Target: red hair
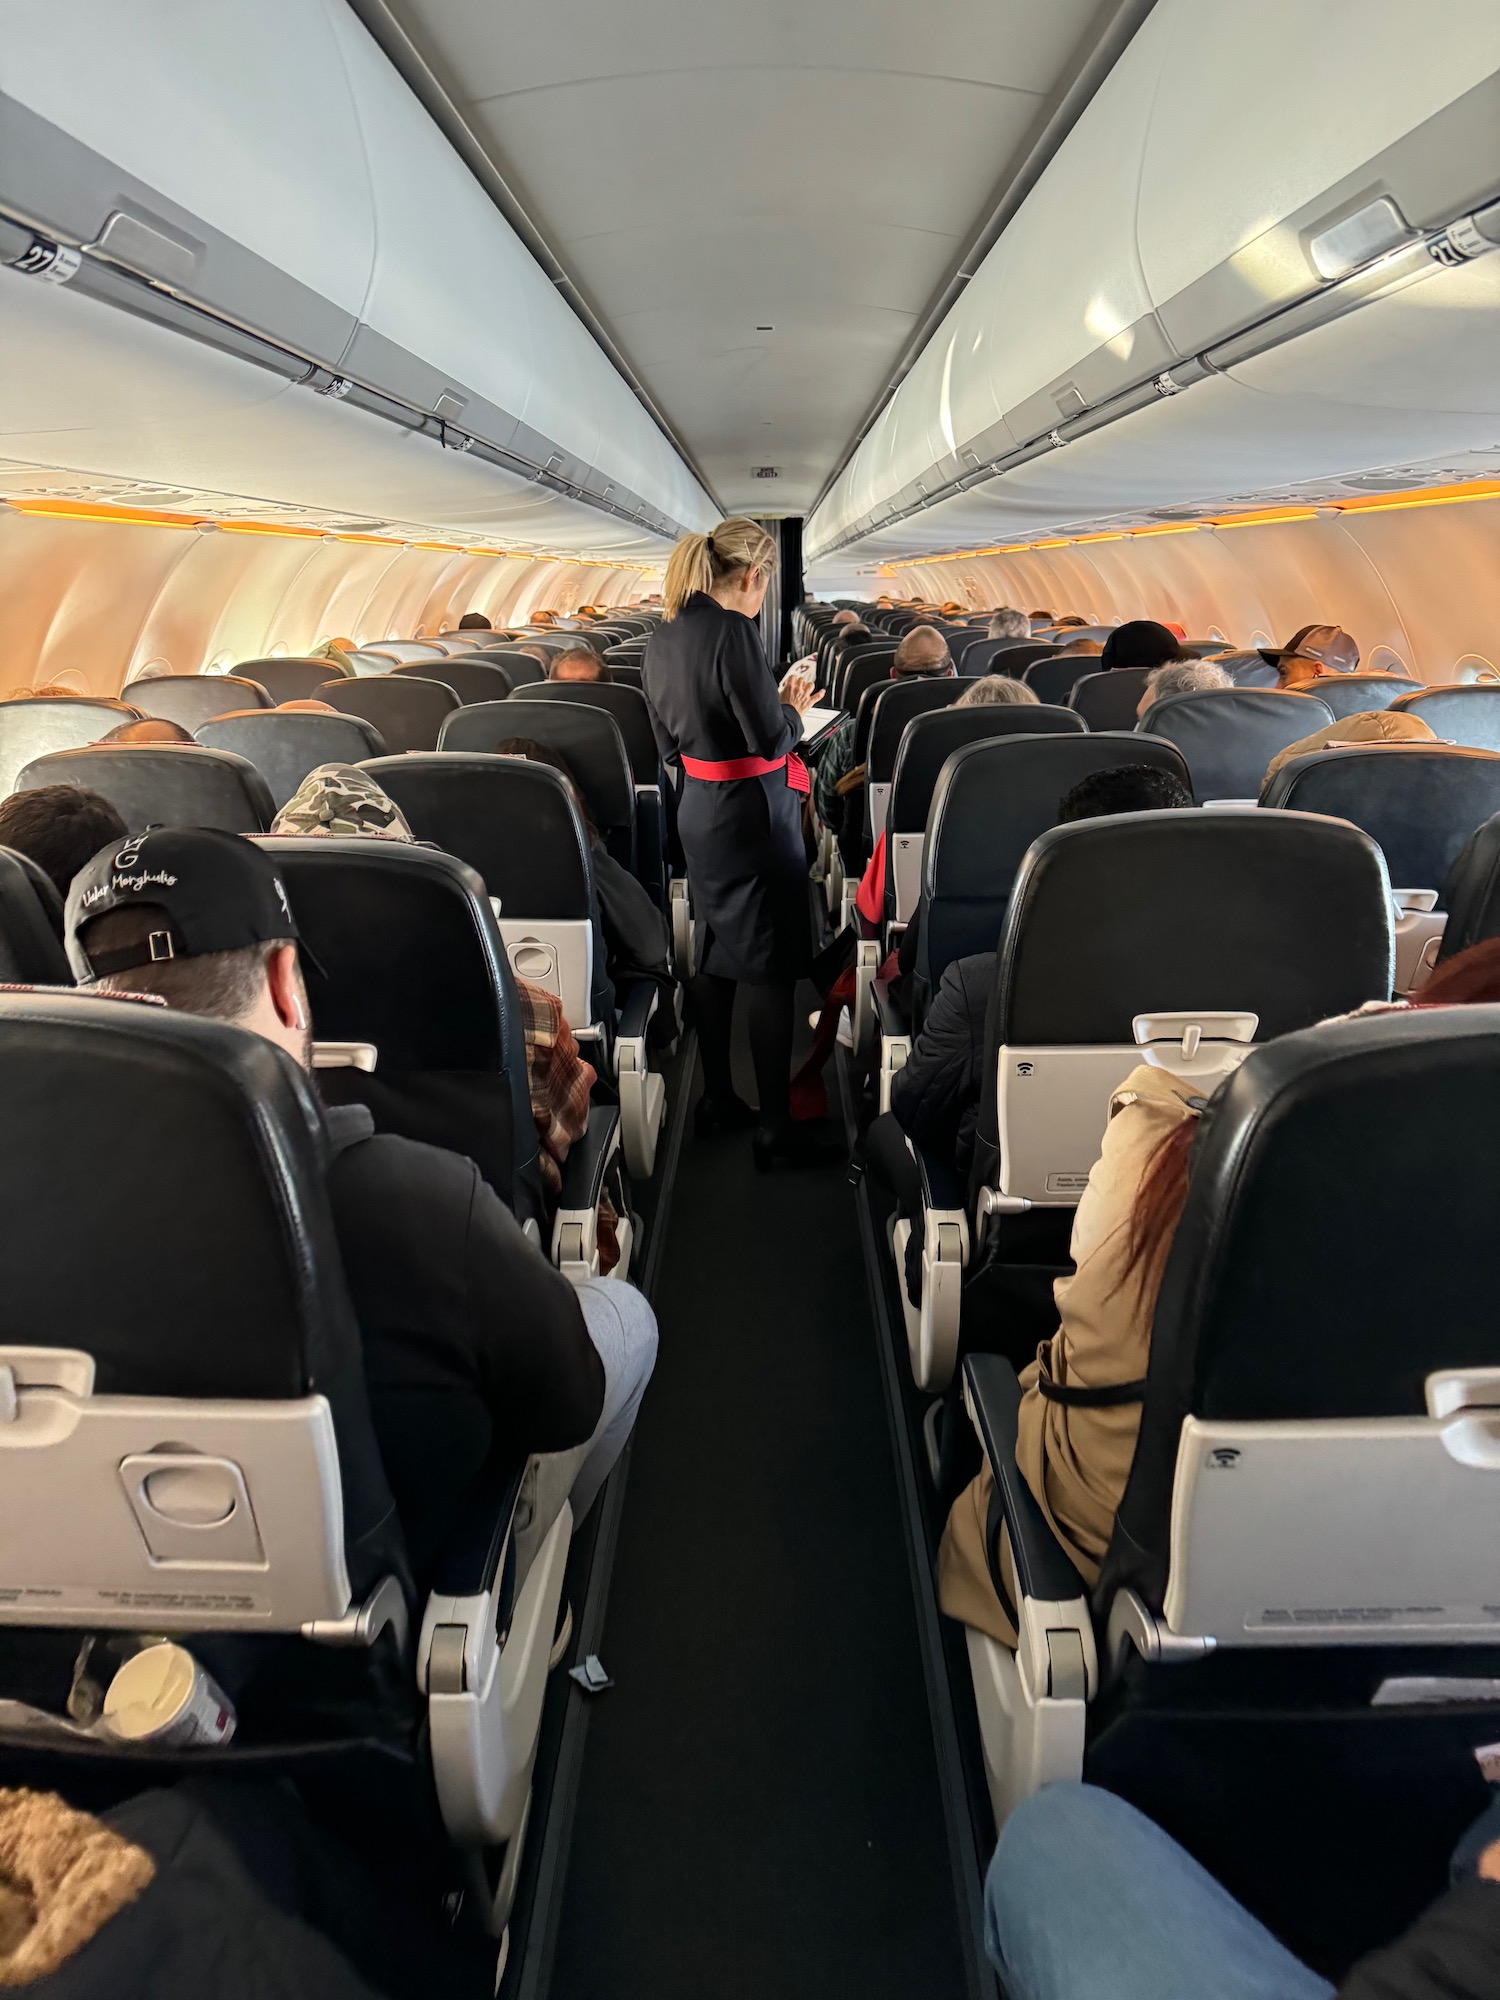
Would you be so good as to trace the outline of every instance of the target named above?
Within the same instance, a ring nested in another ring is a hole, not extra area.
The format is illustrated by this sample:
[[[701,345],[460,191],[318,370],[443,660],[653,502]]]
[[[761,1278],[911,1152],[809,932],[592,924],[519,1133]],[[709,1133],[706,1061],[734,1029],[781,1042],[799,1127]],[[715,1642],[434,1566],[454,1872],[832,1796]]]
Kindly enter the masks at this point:
[[[1423,1008],[1500,1001],[1500,937],[1492,937],[1469,947],[1441,964],[1419,991],[1412,1003],[1414,1007]]]

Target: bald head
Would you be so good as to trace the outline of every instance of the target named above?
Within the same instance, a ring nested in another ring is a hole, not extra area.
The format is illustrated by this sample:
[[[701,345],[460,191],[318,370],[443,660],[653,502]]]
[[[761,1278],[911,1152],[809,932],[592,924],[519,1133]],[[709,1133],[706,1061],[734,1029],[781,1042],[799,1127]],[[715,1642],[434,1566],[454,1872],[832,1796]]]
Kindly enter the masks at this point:
[[[947,674],[954,670],[946,642],[942,635],[931,626],[917,625],[904,636],[897,647],[892,667],[892,677]]]
[[[857,622],[857,614],[850,609],[842,608],[835,613],[831,622],[835,626],[844,626]]]
[[[565,682],[605,682],[612,678],[608,665],[591,646],[581,643],[554,654],[548,666],[548,679]]]

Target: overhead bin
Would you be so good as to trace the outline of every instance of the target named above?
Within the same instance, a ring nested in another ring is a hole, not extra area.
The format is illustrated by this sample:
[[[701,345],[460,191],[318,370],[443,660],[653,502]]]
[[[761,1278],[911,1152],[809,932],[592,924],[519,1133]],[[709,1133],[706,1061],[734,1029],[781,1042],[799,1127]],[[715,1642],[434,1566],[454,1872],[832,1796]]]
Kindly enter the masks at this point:
[[[1146,411],[1223,368],[1406,281],[1464,263],[1500,243],[1500,210],[1483,213],[1500,195],[1500,14],[1488,0],[1435,0],[1434,14],[1400,0],[1308,7],[1300,0],[1160,0],[807,525],[808,559],[818,560],[1060,447],[1135,409]],[[978,510],[993,539],[995,512]]]
[[[716,512],[689,469],[342,0],[205,0],[186,14],[170,0],[145,0],[125,10],[106,0],[22,0],[7,11],[4,88],[0,95],[0,264],[196,336],[323,395],[420,430],[435,443],[492,463],[631,522],[660,540],[713,521]]]

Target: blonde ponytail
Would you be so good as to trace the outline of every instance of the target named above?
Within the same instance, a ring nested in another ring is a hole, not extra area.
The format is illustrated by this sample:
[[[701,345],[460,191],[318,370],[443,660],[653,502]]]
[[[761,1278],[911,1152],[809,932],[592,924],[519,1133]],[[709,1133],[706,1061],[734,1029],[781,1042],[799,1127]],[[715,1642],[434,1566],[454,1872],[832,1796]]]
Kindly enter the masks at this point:
[[[773,537],[756,522],[742,517],[733,517],[720,522],[708,535],[689,533],[673,549],[666,568],[662,593],[665,619],[673,620],[692,593],[709,593],[715,584],[742,571],[775,572],[778,551]]]

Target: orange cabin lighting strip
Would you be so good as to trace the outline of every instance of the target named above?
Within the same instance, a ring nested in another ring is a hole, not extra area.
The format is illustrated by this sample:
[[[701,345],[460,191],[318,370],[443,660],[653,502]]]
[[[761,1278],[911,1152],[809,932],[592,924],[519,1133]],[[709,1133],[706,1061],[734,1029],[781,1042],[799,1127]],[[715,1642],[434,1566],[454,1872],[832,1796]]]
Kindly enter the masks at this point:
[[[1258,511],[1234,516],[1212,517],[1205,524],[1220,529],[1317,519],[1317,510],[1313,508],[1286,508]]]
[[[121,507],[56,499],[18,499],[7,502],[11,512],[33,516],[132,525],[164,526],[196,530],[201,526],[198,517],[171,512]]]

